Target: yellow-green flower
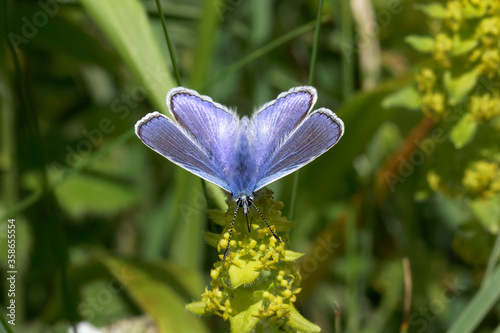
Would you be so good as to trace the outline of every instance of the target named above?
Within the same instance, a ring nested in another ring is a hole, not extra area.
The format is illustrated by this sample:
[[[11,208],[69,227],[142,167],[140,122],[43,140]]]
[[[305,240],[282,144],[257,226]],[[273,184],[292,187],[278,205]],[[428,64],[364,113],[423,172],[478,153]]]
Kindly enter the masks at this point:
[[[458,32],[462,23],[463,19],[463,14],[464,8],[463,4],[459,1],[449,1],[446,8],[445,13],[444,15],[446,24],[448,25],[453,32]]]
[[[481,160],[474,163],[466,170],[463,178],[462,183],[468,194],[473,198],[479,198],[486,199],[491,197],[496,193],[500,192],[500,166],[496,163]]]
[[[417,74],[416,78],[418,85],[418,90],[422,92],[431,92],[433,89],[435,85],[436,80],[436,76],[432,70],[428,68],[423,68],[419,74]]]
[[[487,76],[491,77],[495,76],[498,72],[500,64],[500,54],[499,49],[489,49],[481,54],[481,62],[478,67],[479,73],[489,75]]]
[[[500,115],[500,99],[498,93],[492,95],[488,93],[479,96],[472,96],[470,102],[470,111],[476,120],[481,121],[489,120],[496,116]]]
[[[487,47],[494,46],[499,47],[497,45],[500,35],[500,16],[489,17],[483,18],[476,29],[475,38],[481,41],[482,44]]]
[[[424,114],[435,119],[439,119],[442,114],[443,114],[444,110],[445,100],[445,96],[441,93],[426,93],[422,98],[422,105],[421,107]]]
[[[442,66],[446,68],[450,67],[450,62],[448,54],[452,48],[452,39],[448,37],[445,33],[440,33],[436,36],[433,51],[432,51],[434,59]]]

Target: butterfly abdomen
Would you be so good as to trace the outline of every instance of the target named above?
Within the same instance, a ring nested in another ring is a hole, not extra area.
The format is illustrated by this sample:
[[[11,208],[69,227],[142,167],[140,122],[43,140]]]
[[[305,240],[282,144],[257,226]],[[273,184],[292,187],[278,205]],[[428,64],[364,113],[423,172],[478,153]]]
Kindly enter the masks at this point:
[[[233,160],[233,168],[230,170],[233,182],[236,185],[233,194],[236,198],[243,195],[251,196],[255,186],[256,170],[256,166],[255,162],[251,157],[251,152],[249,139],[246,133],[249,122],[248,118],[244,117],[241,121],[240,130],[236,138]]]

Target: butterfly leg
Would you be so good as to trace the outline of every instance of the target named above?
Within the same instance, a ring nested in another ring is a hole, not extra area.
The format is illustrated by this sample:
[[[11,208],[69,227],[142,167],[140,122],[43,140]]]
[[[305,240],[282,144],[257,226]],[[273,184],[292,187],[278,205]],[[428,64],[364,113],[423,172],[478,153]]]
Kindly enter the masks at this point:
[[[237,212],[239,208],[239,205],[234,205],[236,206],[234,212],[234,214],[230,229],[229,230],[229,237],[227,242],[228,242],[226,247],[222,261],[223,263],[225,260],[226,256],[227,256],[230,244],[231,237],[235,220],[236,218]]]
[[[256,205],[252,202],[252,206],[257,210],[261,217],[264,221],[274,237],[275,237],[276,240],[281,243],[282,242],[281,240],[274,232],[270,227],[267,221]]]
[[[248,230],[248,232],[251,232],[251,226],[248,219],[248,214],[245,214],[247,224]]]

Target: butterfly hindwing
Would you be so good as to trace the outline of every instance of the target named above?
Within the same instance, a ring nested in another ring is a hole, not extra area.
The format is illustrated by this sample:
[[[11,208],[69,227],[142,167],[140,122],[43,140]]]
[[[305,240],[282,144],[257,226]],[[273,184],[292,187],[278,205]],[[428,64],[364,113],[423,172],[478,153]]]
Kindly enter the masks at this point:
[[[218,169],[217,162],[208,150],[197,142],[197,140],[173,121],[164,115],[158,112],[154,112],[147,115],[135,125],[135,130],[137,135],[146,145],[172,162],[180,166],[190,172],[229,191],[229,186]]]
[[[308,116],[298,127],[279,143],[276,146],[267,163],[262,166],[260,175],[256,185],[257,190],[272,182],[289,174],[307,164],[325,152],[338,142],[344,131],[344,127],[343,123],[332,111],[323,108],[315,111]]]

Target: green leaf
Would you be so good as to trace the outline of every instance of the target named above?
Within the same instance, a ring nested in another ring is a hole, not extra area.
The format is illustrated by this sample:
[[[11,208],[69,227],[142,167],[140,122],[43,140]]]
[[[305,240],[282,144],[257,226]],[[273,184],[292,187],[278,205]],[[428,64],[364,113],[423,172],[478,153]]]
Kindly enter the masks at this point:
[[[476,69],[472,69],[471,71],[467,72],[462,75],[458,77],[453,78],[450,71],[445,71],[443,79],[444,86],[449,96],[449,104],[454,105],[464,99],[472,90],[476,84],[478,76]]]
[[[488,199],[478,200],[470,202],[470,206],[473,212],[483,227],[493,234],[498,234],[500,227],[500,196],[498,194]]]
[[[477,128],[478,124],[474,117],[469,113],[464,116],[453,128],[450,133],[450,139],[454,145],[456,149],[461,149],[473,139],[475,135]]]
[[[462,12],[465,18],[470,19],[478,18],[483,17],[486,13],[488,9],[488,6],[477,6],[467,2],[463,7],[463,11]]]
[[[55,194],[60,205],[73,216],[80,217],[89,214],[111,215],[129,207],[139,200],[137,194],[132,188],[109,180],[105,178],[90,176],[82,174],[74,174],[55,189]]]
[[[486,315],[491,311],[500,298],[500,266],[498,266],[490,278],[483,284],[481,288],[474,296],[463,311],[453,323],[452,327],[446,332],[451,333],[473,332]]]
[[[313,333],[322,331],[320,327],[312,323],[303,317],[293,306],[293,304],[291,304],[292,309],[291,307],[290,315],[288,320],[288,324],[293,328],[301,332],[309,332]]]
[[[196,301],[198,302],[193,302],[186,305],[185,309],[195,314],[200,315],[206,315],[211,314],[207,312],[207,307],[205,302],[201,301]]]
[[[204,232],[204,236],[206,243],[213,247],[217,247],[218,243],[221,238],[222,237],[218,234],[210,232]]]
[[[421,97],[417,89],[412,85],[410,85],[394,92],[386,97],[382,101],[382,106],[385,108],[392,108],[403,107],[412,110],[419,110],[421,105]]]
[[[430,53],[434,47],[435,42],[434,38],[427,36],[410,35],[406,36],[404,40],[415,49],[423,53]]]
[[[285,258],[282,260],[287,261],[294,261],[303,256],[304,254],[305,253],[300,253],[289,250],[285,250]]]
[[[446,8],[441,3],[433,2],[434,3],[424,4],[415,4],[414,7],[417,10],[419,10],[428,16],[428,17],[438,19],[443,19],[445,16]]]
[[[249,332],[253,331],[260,319],[256,315],[258,314],[258,310],[263,307],[263,301],[261,300],[254,303],[247,307],[244,311],[240,311],[237,315],[229,317],[231,328],[231,332],[237,332],[242,333]],[[237,300],[233,300],[233,305],[239,301]]]
[[[229,274],[231,282],[232,287],[236,288],[244,284],[249,284],[254,282],[260,274],[260,270],[254,268],[262,264],[257,257],[254,257],[242,259],[237,257],[232,261],[236,263],[231,265],[229,269]]]
[[[146,12],[138,0],[110,0],[106,1],[94,0],[82,0],[81,3],[93,19],[102,30],[133,73],[141,86],[148,92],[148,97],[158,110],[168,115],[168,110],[165,101],[165,97],[168,90],[175,86],[174,82],[164,60],[164,58],[154,37]]]
[[[474,39],[461,40],[458,34],[453,37],[453,41],[451,53],[454,56],[459,56],[467,53],[475,49],[478,44],[478,40]]]
[[[210,209],[212,210],[207,210],[207,212],[209,216],[212,220],[213,221],[219,225],[224,226],[226,225],[226,220],[227,216],[226,213],[220,210],[214,209]]]
[[[110,271],[123,286],[130,296],[143,311],[152,317],[158,327],[159,331],[164,333],[171,332],[208,332],[207,329],[201,319],[185,311],[185,301],[179,293],[179,287],[173,287],[164,280],[164,274],[156,268],[149,269],[144,265],[139,266],[129,261],[119,259],[103,254],[99,257]]]

